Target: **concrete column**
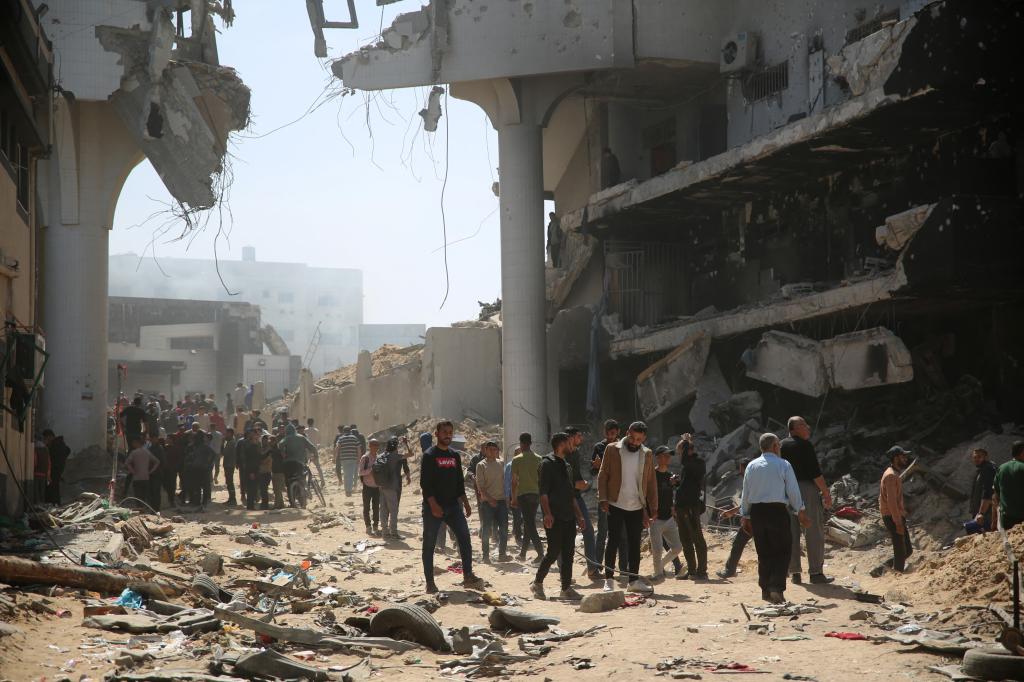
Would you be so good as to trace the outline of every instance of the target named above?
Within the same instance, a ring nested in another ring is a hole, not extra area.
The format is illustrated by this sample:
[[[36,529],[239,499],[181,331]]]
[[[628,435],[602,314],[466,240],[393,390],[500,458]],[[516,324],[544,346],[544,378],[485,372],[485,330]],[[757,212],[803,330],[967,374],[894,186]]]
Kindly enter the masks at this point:
[[[543,208],[542,126],[530,123],[520,123],[499,127],[501,258],[502,282],[502,403],[506,453],[514,448],[519,434],[523,431],[532,433],[538,451],[543,451],[543,442],[548,438],[547,415],[544,222]]]

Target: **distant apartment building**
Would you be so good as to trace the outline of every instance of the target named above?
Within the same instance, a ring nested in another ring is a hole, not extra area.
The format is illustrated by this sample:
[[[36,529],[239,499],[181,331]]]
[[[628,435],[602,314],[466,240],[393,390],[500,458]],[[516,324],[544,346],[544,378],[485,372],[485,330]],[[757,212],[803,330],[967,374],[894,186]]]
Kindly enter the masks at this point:
[[[363,315],[363,275],[359,269],[310,267],[305,264],[257,261],[254,247],[245,247],[240,261],[224,260],[219,262],[220,274],[231,293],[221,284],[214,261],[208,259],[160,258],[158,262],[132,254],[111,255],[109,259],[109,296],[121,296],[242,302],[260,306],[262,323],[272,325],[294,355],[304,356],[319,328],[318,342],[308,366],[315,375],[355,361],[360,348],[359,331]]]

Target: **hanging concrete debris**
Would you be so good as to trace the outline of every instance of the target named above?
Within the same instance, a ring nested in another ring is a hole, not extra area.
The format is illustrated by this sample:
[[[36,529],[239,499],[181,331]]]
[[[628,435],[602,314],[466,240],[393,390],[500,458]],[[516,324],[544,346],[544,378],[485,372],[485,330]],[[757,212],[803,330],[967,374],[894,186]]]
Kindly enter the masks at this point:
[[[646,369],[637,377],[636,388],[641,411],[646,419],[654,418],[695,395],[704,372],[711,343],[710,337],[703,333],[696,333],[668,355]]]
[[[436,132],[439,120],[442,115],[442,110],[440,100],[445,91],[442,87],[434,86],[429,94],[427,106],[419,112],[419,116],[423,119],[424,126],[424,130],[428,132]]]
[[[272,325],[267,324],[260,329],[260,336],[262,341],[267,347],[273,355],[286,356],[292,355],[286,343],[276,330]]]
[[[884,246],[894,251],[900,251],[925,223],[937,204],[927,204],[929,205],[918,206],[908,210],[888,217],[883,225],[876,228],[875,239],[879,246]]]
[[[902,340],[886,328],[877,328],[841,335],[821,342],[794,334],[774,331],[766,332],[754,350],[746,376],[812,397],[820,397],[833,388],[850,390],[912,381],[914,376],[911,355]]]
[[[214,10],[224,12],[217,4],[198,0],[191,2],[151,2],[152,26],[150,30],[97,25],[95,33],[104,50],[120,54],[124,69],[119,89],[110,96],[111,103],[175,199],[193,209],[211,208],[216,202],[215,180],[222,172],[230,132],[246,128],[250,112],[250,92],[233,69],[218,65],[213,17]],[[192,35],[187,38],[177,32],[172,21],[173,11],[183,12],[191,12]]]

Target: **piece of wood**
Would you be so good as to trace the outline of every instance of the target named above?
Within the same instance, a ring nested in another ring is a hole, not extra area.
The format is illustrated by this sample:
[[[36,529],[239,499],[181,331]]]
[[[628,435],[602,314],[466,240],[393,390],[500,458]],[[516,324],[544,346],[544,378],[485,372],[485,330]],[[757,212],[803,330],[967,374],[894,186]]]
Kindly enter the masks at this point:
[[[0,556],[0,580],[15,585],[57,585],[65,587],[80,588],[107,594],[118,594],[145,576],[137,575],[125,575],[93,568],[53,564],[47,564],[18,557]],[[151,581],[158,585],[167,594],[180,594],[184,589],[165,581]]]
[[[419,648],[416,644],[384,637],[345,637],[333,636],[307,629],[286,627],[268,623],[218,607],[214,609],[215,616],[221,620],[234,623],[244,628],[274,639],[308,646],[342,648],[353,647],[378,648],[401,652]]]

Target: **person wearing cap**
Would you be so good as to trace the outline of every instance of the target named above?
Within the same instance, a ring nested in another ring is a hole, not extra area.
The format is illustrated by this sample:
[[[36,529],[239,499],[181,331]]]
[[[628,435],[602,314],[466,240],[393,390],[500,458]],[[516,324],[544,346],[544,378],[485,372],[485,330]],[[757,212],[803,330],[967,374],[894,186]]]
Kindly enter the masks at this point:
[[[1001,527],[1005,530],[1009,530],[1020,523],[1024,523],[1024,441],[1016,441],[1011,447],[1011,459],[1001,465],[997,471],[993,485],[993,507],[998,508]]]
[[[594,444],[591,457],[591,472],[595,477],[599,473],[605,450],[608,444],[618,441],[620,436],[620,428],[618,422],[614,419],[606,419],[603,425],[604,439]],[[608,529],[606,511],[598,504],[598,517],[595,544],[595,556],[598,561],[602,561],[605,554]],[[623,572],[627,570],[627,562],[628,552],[625,535],[620,537],[620,546],[618,552],[618,568]],[[599,569],[598,576],[603,572]]]
[[[657,465],[655,472],[658,490],[658,504],[656,516],[651,522],[650,531],[650,543],[654,567],[653,576],[656,580],[665,577],[666,569],[683,550],[678,527],[673,514],[673,477],[669,470],[672,453],[671,449],[663,445],[655,449],[655,458]],[[663,543],[667,543],[670,549],[668,553],[662,558]]]
[[[796,514],[802,526],[809,524],[792,464],[780,457],[780,440],[774,433],[763,433],[759,439],[761,455],[749,463],[744,474],[740,506],[743,529],[752,535],[758,557],[758,580],[763,600],[778,604],[783,603],[791,549],[790,514]]]
[[[559,596],[565,600],[579,600],[583,597],[572,588],[572,560],[577,529],[585,526],[582,512],[577,504],[572,468],[567,459],[572,437],[562,432],[553,435],[551,439],[552,452],[544,457],[540,466],[538,484],[543,515],[543,523],[548,542],[547,550],[538,568],[534,581],[531,585],[531,592],[535,599],[544,600],[543,582],[553,564],[559,563],[561,590]]]
[[[910,452],[899,446],[894,446],[886,452],[891,464],[885,471],[881,480],[879,496],[879,507],[883,522],[892,539],[893,545],[893,554],[892,567],[895,571],[904,572],[907,559],[913,552],[909,530],[906,521],[906,514],[903,497],[901,472],[908,466]]]
[[[604,559],[605,575],[604,591],[614,590],[612,579],[616,556],[622,535],[626,536],[628,554],[627,575],[631,580],[628,587],[632,591],[646,592],[651,590],[639,577],[642,530],[648,527],[658,508],[658,494],[653,453],[643,444],[647,436],[647,425],[638,420],[629,426],[626,436],[619,441],[607,444],[598,477],[599,491],[599,503],[608,515],[609,538]]]
[[[383,462],[378,460],[375,471],[375,478],[380,490],[381,522],[381,533],[383,538],[399,540],[402,538],[397,529],[400,493],[402,485],[402,471],[406,458],[412,455],[407,445],[405,456],[398,452],[399,438],[392,437],[387,442],[383,456]]]
[[[584,552],[587,562],[587,575],[593,580],[598,580],[600,576],[599,566],[600,562],[596,554],[594,529],[587,506],[583,497],[583,493],[592,487],[590,481],[584,476],[583,455],[580,449],[583,439],[581,431],[576,426],[567,426],[563,431],[569,438],[568,449],[566,460],[571,467],[576,504],[581,511],[584,521],[584,528],[582,529]]]
[[[789,437],[781,442],[781,457],[792,465],[810,523],[802,532],[805,537],[810,583],[825,584],[833,582],[834,578],[824,575],[824,540],[825,510],[831,509],[832,503],[830,492],[820,468],[813,444],[809,441],[811,432],[806,420],[799,416],[792,416],[787,423]],[[791,536],[790,571],[793,583],[798,584],[802,581],[800,544],[801,524],[794,516],[791,520]]]
[[[380,491],[373,474],[373,466],[376,461],[379,448],[379,441],[375,438],[370,438],[368,442],[368,452],[362,455],[359,461],[358,473],[362,484],[362,509],[364,522],[367,535],[376,536],[380,534]]]
[[[478,499],[478,506],[481,522],[480,535],[483,563],[491,563],[489,541],[492,534],[497,537],[499,553],[498,561],[507,562],[511,558],[507,555],[508,513],[504,482],[504,464],[498,459],[499,447],[495,441],[488,441],[482,446],[483,459],[476,464],[474,476]]]
[[[539,502],[539,467],[541,463],[541,457],[532,451],[532,435],[528,433],[521,433],[519,439],[521,451],[512,460],[512,505],[520,509],[522,514],[524,531],[524,541],[520,548],[519,561],[525,560],[528,546],[532,544],[537,553],[537,562],[543,558],[544,551],[536,525],[536,519]]]
[[[724,579],[730,578],[736,575],[739,562],[746,547],[752,536],[741,526],[734,536],[729,556],[723,569],[716,572],[717,577]],[[750,458],[742,458],[736,461],[737,474],[742,478],[749,463]],[[740,511],[739,505],[723,511],[720,517],[724,520],[738,515]]]

